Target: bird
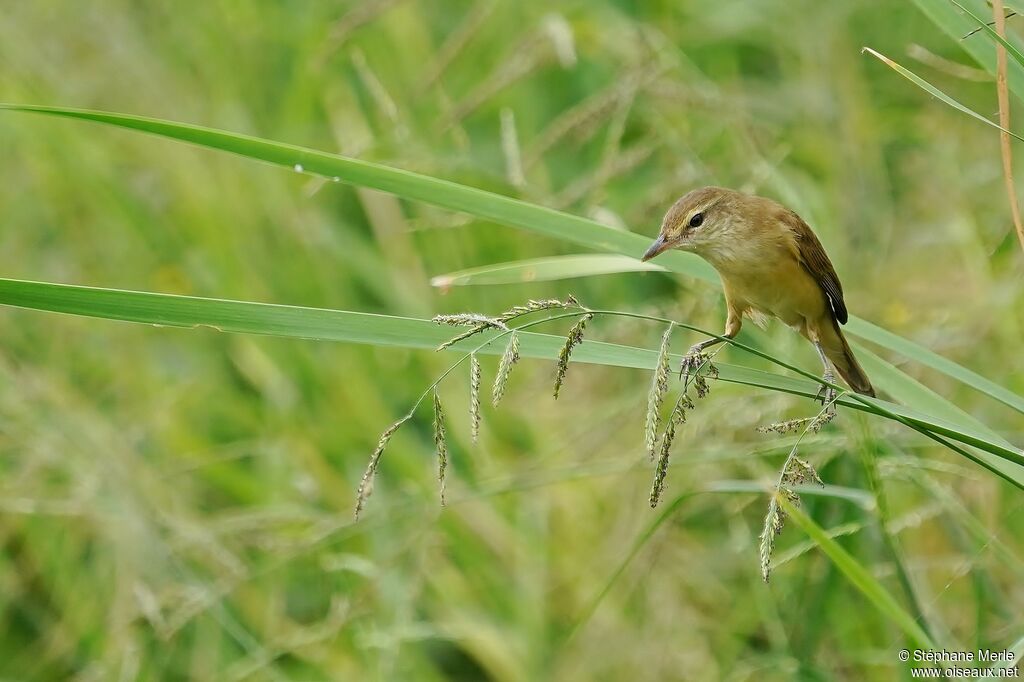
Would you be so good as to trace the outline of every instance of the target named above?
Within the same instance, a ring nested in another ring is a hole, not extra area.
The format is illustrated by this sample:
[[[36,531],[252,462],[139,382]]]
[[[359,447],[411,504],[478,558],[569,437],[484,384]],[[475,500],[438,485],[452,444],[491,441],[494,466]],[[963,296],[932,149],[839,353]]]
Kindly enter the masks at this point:
[[[813,344],[824,366],[823,385],[818,396],[826,406],[833,404],[835,399],[833,366],[848,385],[857,393],[874,397],[875,391],[868,377],[854,355],[840,328],[849,318],[840,280],[823,246],[811,228],[798,214],[773,200],[720,187],[710,186],[690,191],[675,202],[664,216],[658,237],[640,258],[647,261],[666,251],[674,249],[697,254],[713,266],[720,275],[726,299],[727,316],[723,338],[708,339],[691,347],[683,362],[683,369],[698,367],[706,349],[740,333],[744,315],[763,328],[771,317],[778,319],[801,334]]]

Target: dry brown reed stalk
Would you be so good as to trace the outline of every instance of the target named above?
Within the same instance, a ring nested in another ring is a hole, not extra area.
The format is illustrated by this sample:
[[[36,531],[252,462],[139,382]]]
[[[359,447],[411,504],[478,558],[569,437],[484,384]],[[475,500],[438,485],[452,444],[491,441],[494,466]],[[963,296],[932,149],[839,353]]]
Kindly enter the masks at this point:
[[[559,353],[557,364],[556,377],[553,392],[554,398],[557,399],[566,375],[571,354],[574,348],[583,342],[584,338],[584,332],[588,322],[594,318],[593,313],[585,313],[574,325],[568,332],[565,343]]]
[[[644,428],[645,444],[650,458],[654,460],[657,443],[657,431],[660,424],[660,412],[664,397],[668,389],[670,366],[669,351],[671,334],[675,325],[671,322],[663,335],[648,397],[648,404]]]
[[[482,374],[480,362],[475,353],[472,353],[470,360],[470,411],[471,439],[474,444],[478,442],[481,418],[480,409],[480,398],[479,398]]]
[[[412,417],[410,413],[392,424],[382,433],[367,466],[357,490],[357,497],[354,516],[357,521],[366,502],[373,493],[374,481],[381,457],[390,439],[399,428],[403,424]]]
[[[433,427],[438,466],[438,476],[440,503],[444,507],[446,503],[446,472],[448,464],[446,435],[444,421],[444,415],[438,392],[435,388],[433,395],[434,418]]]
[[[1004,181],[1010,205],[1012,220],[1022,248],[1024,250],[1024,228],[1017,199],[1012,169],[1012,154],[1009,130],[1010,124],[1010,108],[1007,84],[1007,54],[1004,45],[996,42],[997,68],[996,80],[1000,127],[1000,144]],[[1003,0],[992,0],[993,15],[996,33],[1005,39],[1005,18]]]
[[[519,336],[518,332],[513,331],[507,346],[501,358],[493,386],[492,391],[492,404],[497,406],[504,394],[506,389],[508,380],[513,368],[519,360]]]

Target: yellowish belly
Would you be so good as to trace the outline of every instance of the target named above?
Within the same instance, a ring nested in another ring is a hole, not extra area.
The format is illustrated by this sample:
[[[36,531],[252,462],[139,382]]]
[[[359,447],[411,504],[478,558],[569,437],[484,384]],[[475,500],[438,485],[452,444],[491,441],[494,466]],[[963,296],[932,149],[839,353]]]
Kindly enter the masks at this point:
[[[737,309],[746,309],[756,321],[757,313],[777,318],[789,326],[802,330],[808,321],[820,318],[825,311],[824,296],[819,286],[797,262],[793,261],[777,263],[769,267],[748,268],[737,272],[721,272],[727,295]]]

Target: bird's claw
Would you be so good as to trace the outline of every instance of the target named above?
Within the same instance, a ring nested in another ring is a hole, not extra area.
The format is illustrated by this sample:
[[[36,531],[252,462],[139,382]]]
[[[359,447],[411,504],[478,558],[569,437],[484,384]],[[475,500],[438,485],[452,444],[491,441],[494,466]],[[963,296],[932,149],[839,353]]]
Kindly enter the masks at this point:
[[[831,385],[822,385],[819,389],[815,399],[820,401],[823,406],[834,411],[837,394],[836,390]],[[830,374],[823,375],[823,381],[829,384],[834,383],[834,377]]]
[[[690,348],[686,354],[682,359],[679,372],[679,379],[688,381],[691,374],[696,374],[699,369],[706,363],[710,361],[709,357],[698,344]]]

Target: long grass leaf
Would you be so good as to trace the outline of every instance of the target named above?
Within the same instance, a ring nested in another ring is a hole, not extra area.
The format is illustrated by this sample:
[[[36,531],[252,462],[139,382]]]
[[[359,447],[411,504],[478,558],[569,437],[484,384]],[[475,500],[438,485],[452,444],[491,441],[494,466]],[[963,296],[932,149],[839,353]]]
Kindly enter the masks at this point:
[[[1024,414],[1024,396],[1019,395],[972,371],[918,344],[912,342],[864,320],[851,318],[847,326],[847,331],[861,339],[875,343],[904,357],[927,366],[961,382]]]
[[[917,644],[926,649],[935,649],[936,645],[914,618],[901,607],[899,603],[871,573],[867,570],[820,527],[798,506],[794,504],[783,494],[778,494],[776,500],[788,517],[815,541],[840,571],[878,610]]]
[[[912,0],[922,13],[944,32],[977,63],[994,76],[996,72],[996,55],[988,36],[981,35],[976,22],[947,0]],[[1018,99],[1024,100],[1024,66],[1014,61],[1009,64],[1008,85]],[[976,16],[981,16],[991,11],[984,0],[958,0],[963,9],[968,9]],[[1017,39],[1011,37],[1007,39],[1012,43],[1018,43]],[[980,35],[969,35],[976,32]]]
[[[964,5],[956,0],[947,0],[957,7],[975,22],[985,32],[994,40],[1001,44],[1014,59],[1019,64],[1024,65],[1024,53],[1018,47],[1002,36],[986,21],[976,15]]]
[[[863,47],[864,50],[931,95],[951,107],[994,128],[1012,136],[1020,141],[1024,141],[1024,137],[1012,132],[962,104],[944,93],[933,85],[891,59],[868,47]]]
[[[390,346],[433,349],[446,338],[447,330],[428,320],[333,310],[34,282],[0,278],[0,305],[164,326]],[[860,399],[846,395],[838,399],[840,405],[909,424],[933,434],[976,448],[977,462],[1024,490],[1024,452],[1012,444],[967,425],[877,399]],[[572,356],[579,362],[651,370],[657,366],[658,351],[592,340],[578,347]],[[740,366],[718,363],[719,380],[814,398],[818,391],[818,383]],[[522,357],[556,359],[565,342],[561,336],[517,331],[520,342],[517,351]],[[451,349],[465,353],[475,349],[477,340],[454,345]],[[503,354],[502,344],[486,344],[479,353]],[[494,337],[498,332],[491,330],[480,333],[481,341]]]
[[[433,277],[431,281],[432,286],[444,288],[451,286],[511,284],[559,280],[599,275],[649,271],[666,271],[663,267],[654,263],[644,262],[629,256],[610,254],[578,254],[522,260],[476,267]],[[708,265],[707,280],[711,281],[715,275]]]
[[[27,112],[89,121],[140,131],[294,169],[297,164],[306,172],[318,174],[355,185],[373,188],[430,204],[470,214],[603,251],[629,257],[633,262],[649,245],[649,238],[609,227],[591,220],[453,182],[325,152],[189,124],[107,112],[32,105],[0,104],[0,110]],[[1024,399],[947,360],[942,359],[924,348],[864,321],[851,317],[848,330],[885,347],[891,347],[910,358],[919,359],[932,367],[1022,411]],[[693,254],[671,251],[660,256],[661,265],[668,270],[713,283],[720,281],[709,266]]]
[[[649,245],[649,237],[611,228],[595,221],[502,195],[438,178],[308,148],[200,126],[138,116],[99,111],[31,105],[0,104],[0,110],[28,112],[95,122],[152,134],[277,165],[292,170],[300,167],[303,172],[337,179],[341,182],[374,189],[572,242],[595,250],[639,257]],[[662,265],[678,272],[702,278],[708,278],[708,267],[696,256],[675,251],[661,257]]]

